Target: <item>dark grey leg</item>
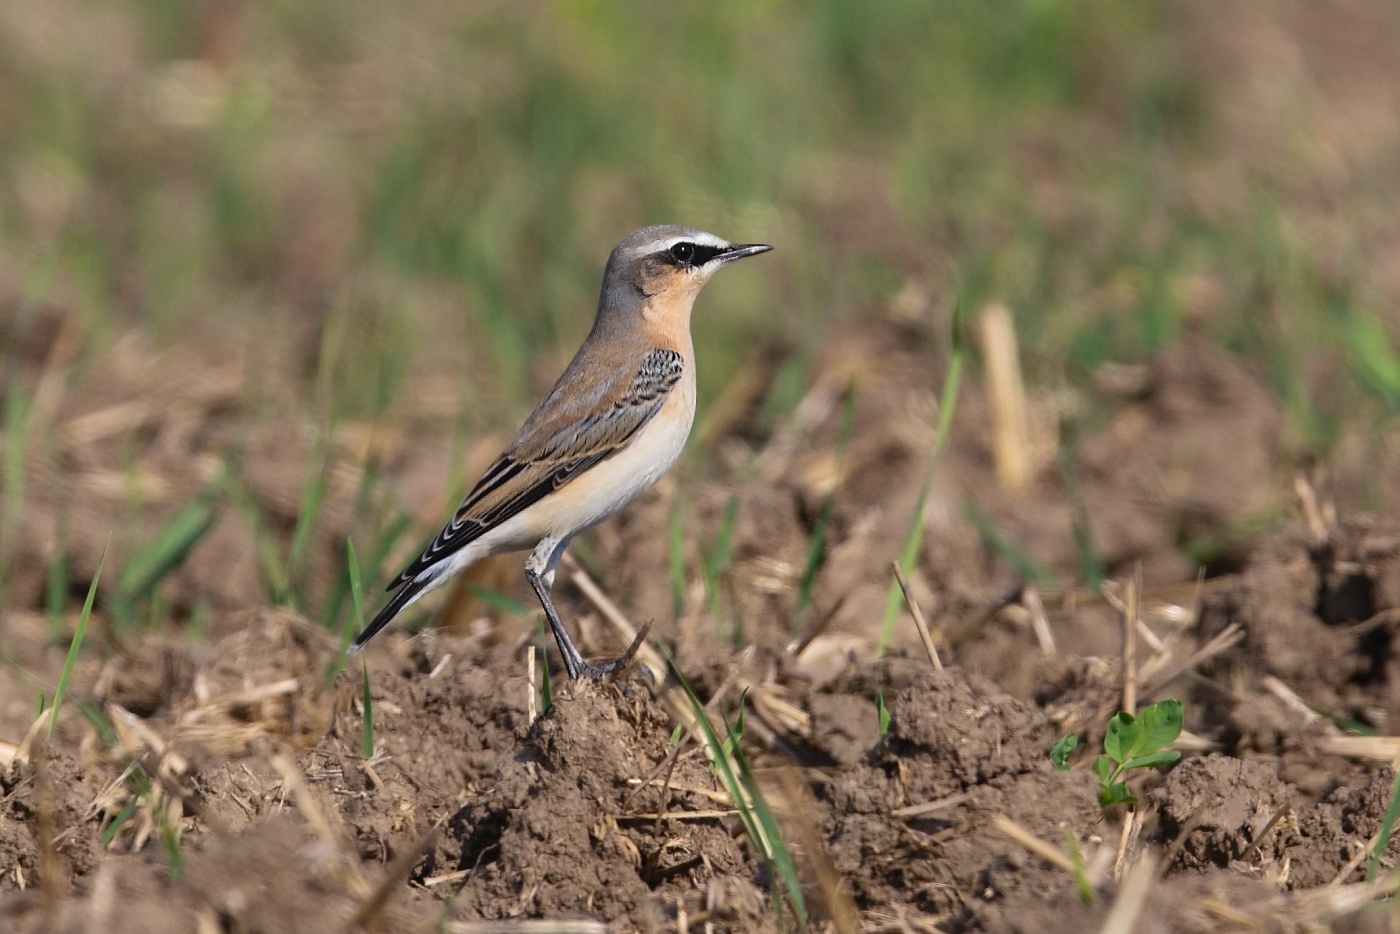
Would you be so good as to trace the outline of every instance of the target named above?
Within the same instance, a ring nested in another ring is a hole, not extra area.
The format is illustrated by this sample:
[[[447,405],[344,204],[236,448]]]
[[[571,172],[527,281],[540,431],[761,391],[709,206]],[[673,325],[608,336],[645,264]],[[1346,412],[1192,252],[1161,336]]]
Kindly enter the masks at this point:
[[[548,541],[541,542],[526,562],[525,571],[526,577],[541,604],[570,678],[574,680],[584,677],[594,680],[601,680],[615,673],[626,659],[619,659],[597,666],[586,663],[562,623],[549,595],[554,576],[555,565],[565,543],[556,543]]]

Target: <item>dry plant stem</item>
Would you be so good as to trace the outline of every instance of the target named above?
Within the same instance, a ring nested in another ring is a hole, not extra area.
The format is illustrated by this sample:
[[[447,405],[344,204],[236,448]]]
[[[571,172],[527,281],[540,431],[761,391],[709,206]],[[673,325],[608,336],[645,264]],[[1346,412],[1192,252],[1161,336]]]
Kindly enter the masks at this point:
[[[898,561],[893,561],[892,568],[908,606],[916,628],[931,663],[936,670],[942,672],[943,668],[939,655],[921,608],[914,596],[904,573]]]
[[[706,798],[719,804],[732,807],[734,802],[726,792],[694,786],[673,785],[670,786],[673,790]],[[662,780],[659,776],[644,781],[640,779],[630,779],[628,783],[643,786],[662,787]]]
[[[1400,756],[1400,737],[1377,736],[1373,737],[1339,735],[1324,738],[1320,744],[1320,751],[1326,754],[1371,761],[1391,762]]]
[[[992,817],[993,826],[1001,833],[1047,862],[1068,873],[1073,873],[1074,869],[1072,861],[1069,856],[1059,849],[1037,837],[1030,831],[1020,824],[1001,814]]]
[[[664,810],[671,786],[671,782],[674,766],[689,743],[689,737],[684,735],[668,756],[660,763],[643,779],[628,779],[629,783],[634,785],[634,790],[623,800],[623,810],[630,808],[633,801],[643,788],[652,786],[664,771],[665,777],[659,786],[662,790],[658,803],[658,808]]]
[[[1291,920],[1301,924],[1339,918],[1357,911],[1378,900],[1393,897],[1396,888],[1400,883],[1400,873],[1392,871],[1369,882],[1336,887],[1326,886],[1281,897],[1281,911],[1289,911]]]
[[[795,658],[801,655],[812,643],[819,636],[825,631],[846,603],[848,595],[844,593],[837,596],[826,611],[799,639],[788,646],[789,653]]]
[[[1285,805],[1275,811],[1254,837],[1246,851],[1246,856],[1252,851],[1256,852],[1260,859],[1264,859],[1261,847],[1263,842],[1273,830],[1277,824],[1290,810],[1290,806]],[[1365,848],[1369,851],[1370,847]]]
[[[538,713],[536,699],[537,686],[536,681],[536,656],[533,644],[527,656],[527,707],[528,725],[532,727],[538,718]]]
[[[985,623],[1008,606],[1020,600],[1026,584],[1022,583],[1016,585],[986,605],[981,611],[964,623],[958,626],[950,635],[947,641],[953,645],[972,637],[981,627]]]
[[[1116,853],[1113,870],[1113,876],[1115,880],[1121,879],[1123,872],[1126,867],[1127,855],[1131,844],[1136,835],[1139,823],[1137,810],[1135,807],[1128,810],[1120,832],[1120,838]]]
[[[42,741],[42,737],[48,735],[48,726],[53,716],[54,711],[53,707],[48,707],[32,722],[25,735],[15,750],[11,760],[25,763],[30,762],[35,747]]]
[[[973,793],[965,792],[928,802],[898,808],[890,812],[890,816],[900,819],[909,820],[920,818],[936,812],[957,806],[973,799]]]
[[[1143,617],[1142,607],[1148,598],[1148,592],[1139,579],[1138,594],[1137,635],[1155,654],[1165,651],[1166,645],[1148,625]],[[1125,612],[1125,601],[1117,595],[1113,582],[1105,581],[1102,600],[1121,614]],[[1193,620],[1197,617],[1199,610],[1194,609],[1183,614]]]
[[[1037,588],[1032,585],[1027,585],[1023,590],[1021,598],[1022,603],[1030,614],[1032,622],[1032,626],[1042,653],[1048,657],[1053,657],[1058,654],[1056,646],[1044,606]]]
[[[682,737],[682,740],[667,757],[664,763],[666,775],[662,781],[653,831],[654,838],[658,841],[662,839],[664,821],[675,768],[687,737]],[[654,880],[661,854],[661,846],[656,846],[647,857],[644,876],[649,880]],[[638,792],[635,790],[627,799],[630,803],[630,799]],[[645,785],[638,785],[638,790]]]
[[[397,856],[387,869],[380,881],[362,902],[346,925],[346,931],[353,931],[366,926],[372,930],[380,930],[384,928],[382,914],[395,888],[408,877],[418,859],[431,847],[447,818],[443,817],[425,832],[415,844]]]
[[[1319,715],[1309,707],[1301,697],[1274,675],[1265,675],[1261,680],[1261,685],[1268,691],[1281,701],[1292,711],[1300,716],[1305,723],[1312,723],[1321,719]]]
[[[808,868],[815,877],[834,930],[839,934],[856,934],[860,929],[859,913],[844,885],[844,881],[832,862],[824,839],[810,816],[818,812],[809,790],[795,769],[789,766],[780,771],[782,791],[791,815],[788,826],[794,829]]]
[[[1182,662],[1157,674],[1145,688],[1145,694],[1152,695],[1163,686],[1182,674],[1195,668],[1207,660],[1230,650],[1245,639],[1244,629],[1237,623],[1231,623],[1207,643]]]
[[[1150,853],[1145,853],[1140,860],[1131,867],[1101,930],[1102,934],[1130,934],[1137,929],[1137,922],[1157,876],[1155,860]]]
[[[1003,489],[1018,492],[1025,489],[1034,471],[1030,450],[1026,395],[1020,367],[1018,344],[1012,316],[1004,304],[994,303],[985,308],[979,320],[993,414],[994,447],[998,480]]]
[[[84,931],[99,932],[113,929],[116,925],[117,894],[115,872],[113,864],[104,862],[97,867],[87,906],[87,925]],[[218,926],[211,930],[218,931]]]
[[[650,821],[659,826],[662,821],[712,820],[725,818],[739,814],[739,810],[732,808],[707,809],[688,811],[667,811],[611,814],[609,818],[615,821]],[[658,832],[654,826],[654,832]]]
[[[1340,887],[1348,876],[1358,869],[1370,856],[1379,842],[1379,830],[1362,846],[1357,851],[1341,868],[1334,878],[1328,882],[1327,887],[1332,888]]]
[[[1261,929],[1260,923],[1255,916],[1213,899],[1202,899],[1196,903],[1198,907],[1220,920],[1228,922],[1232,925],[1246,931],[1256,931]]]
[[[1197,807],[1188,818],[1167,850],[1161,863],[1161,873],[1163,877],[1168,872],[1176,857],[1183,848],[1191,833],[1195,830],[1202,820],[1205,810],[1204,805]]]
[[[321,842],[338,855],[347,854],[347,847],[342,836],[332,824],[326,813],[310,790],[301,771],[289,757],[279,752],[272,757],[272,764],[283,780],[284,787],[290,790],[299,811]],[[371,889],[360,870],[358,859],[342,860],[348,869],[348,882],[351,890],[356,896],[364,897],[370,894]]]
[[[659,686],[665,678],[666,663],[660,654],[643,640],[639,642],[639,635],[645,636],[645,632],[639,633],[617,606],[604,593],[572,556],[566,553],[562,562],[570,570],[571,580],[625,641],[630,645],[636,644],[634,653],[640,660],[652,681]]]
[[[1122,616],[1123,626],[1122,655],[1123,684],[1122,689],[1122,710],[1130,714],[1135,714],[1137,701],[1136,625],[1138,618],[1141,569],[1139,565],[1125,589],[1124,606]]]
[[[1323,548],[1330,539],[1329,528],[1324,516],[1315,488],[1306,475],[1300,471],[1294,476],[1294,492],[1297,497],[1300,510],[1308,527],[1314,548]]]
[[[604,922],[583,919],[565,920],[546,920],[450,921],[437,928],[445,934],[609,934],[610,928]]]

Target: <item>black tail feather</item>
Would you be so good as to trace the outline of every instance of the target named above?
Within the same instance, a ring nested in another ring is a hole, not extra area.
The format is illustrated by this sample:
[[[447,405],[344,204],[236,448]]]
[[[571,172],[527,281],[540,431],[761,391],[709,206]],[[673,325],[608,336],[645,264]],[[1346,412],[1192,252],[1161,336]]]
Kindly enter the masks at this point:
[[[355,654],[360,650],[395,618],[407,605],[427,587],[431,580],[416,579],[405,583],[358,636],[349,649],[350,654]]]

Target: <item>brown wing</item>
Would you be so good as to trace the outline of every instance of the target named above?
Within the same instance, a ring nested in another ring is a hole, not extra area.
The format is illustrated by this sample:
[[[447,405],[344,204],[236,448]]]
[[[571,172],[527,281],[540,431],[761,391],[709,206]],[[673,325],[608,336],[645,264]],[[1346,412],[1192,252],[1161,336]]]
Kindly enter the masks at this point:
[[[657,348],[647,353],[639,369],[632,376],[609,381],[586,397],[562,378],[500,457],[482,476],[454,515],[423,552],[387,589],[392,590],[410,581],[494,527],[505,522],[602,461],[621,451],[658,412],[669,393],[681,378],[685,364],[679,351]]]

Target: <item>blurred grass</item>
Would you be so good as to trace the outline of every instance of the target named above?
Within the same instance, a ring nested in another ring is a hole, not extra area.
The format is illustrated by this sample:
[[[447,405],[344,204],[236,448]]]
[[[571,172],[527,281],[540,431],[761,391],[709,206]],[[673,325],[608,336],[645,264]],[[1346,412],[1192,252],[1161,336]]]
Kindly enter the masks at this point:
[[[1152,211],[1151,144],[1191,119],[1191,85],[1164,65],[1157,19],[1107,2],[900,3],[869,9],[838,3],[712,4],[690,7],[574,2],[538,9],[417,4],[391,10],[356,4],[332,17],[290,6],[115,4],[60,46],[21,49],[22,29],[4,48],[1,102],[12,129],[0,143],[5,184],[4,244],[22,262],[56,261],[51,290],[73,291],[99,347],[122,318],[172,339],[192,320],[243,307],[278,333],[309,316],[331,334],[353,321],[358,339],[327,339],[328,350],[360,358],[331,362],[330,396],[369,410],[409,378],[403,358],[441,326],[410,303],[424,286],[448,290],[475,364],[488,367],[513,406],[525,405],[536,390],[529,367],[541,345],[566,354],[587,326],[602,260],[619,235],[646,222],[677,221],[781,244],[783,275],[742,275],[708,295],[697,325],[706,398],[740,366],[744,333],[812,333],[811,322],[868,306],[905,277],[984,253],[989,287],[1022,306],[1030,324],[1045,317],[1016,299],[1053,303],[1061,250],[1036,214],[1023,159],[1027,134],[1048,133],[1095,105],[1106,79],[1126,81],[1113,105],[1132,112],[1107,176],[1097,161],[1082,167],[1138,212]],[[886,235],[861,243],[840,228],[887,225]],[[409,320],[413,336],[378,336],[386,318]],[[390,386],[364,398],[366,366]],[[1010,220],[1017,229],[1006,238],[988,236]]]
[[[4,7],[0,20],[0,387],[5,387],[7,454],[1,554],[9,550],[21,493],[29,374],[19,349],[48,305],[74,313],[82,323],[80,370],[133,327],[160,343],[221,329],[289,347],[303,358],[318,418],[329,424],[412,407],[415,383],[446,372],[458,388],[459,430],[510,430],[587,330],[603,261],[615,240],[642,223],[679,222],[780,246],[763,269],[728,275],[708,289],[695,318],[702,409],[745,363],[756,338],[796,347],[764,410],[776,422],[801,396],[803,363],[834,318],[871,313],[911,280],[927,285],[936,302],[1000,300],[1013,309],[1032,380],[1083,382],[1103,362],[1137,361],[1187,331],[1257,360],[1286,402],[1298,445],[1327,452],[1357,417],[1378,425],[1400,406],[1395,323],[1376,314],[1387,298],[1366,262],[1368,221],[1339,239],[1318,233],[1329,208],[1312,189],[1331,178],[1304,95],[1293,118],[1252,139],[1226,126],[1213,102],[1228,76],[1199,66],[1210,24],[1186,5],[1123,5],[1101,0],[896,0],[876,5],[779,0],[682,6],[576,0],[543,6],[442,4],[181,4],[116,0],[96,9],[66,1]],[[1354,202],[1395,193],[1380,172],[1343,179]],[[301,522],[316,521],[316,474],[309,474]]]
[[[114,3],[64,41],[21,45],[57,14],[10,10],[19,27],[4,46],[4,244],[24,264],[58,263],[50,289],[73,292],[99,346],[122,318],[172,338],[192,319],[242,305],[271,323],[319,315],[342,323],[374,295],[377,317],[407,317],[417,333],[375,346],[352,340],[332,342],[399,388],[410,371],[400,359],[436,327],[409,304],[418,284],[442,285],[458,300],[476,363],[490,367],[515,406],[534,396],[530,364],[541,345],[565,354],[586,327],[602,259],[619,235],[640,224],[669,219],[781,244],[784,276],[740,276],[707,299],[699,324],[706,396],[741,364],[735,333],[787,330],[875,301],[902,277],[942,275],[939,264],[986,265],[985,288],[1020,310],[1028,343],[1080,368],[1152,350],[1183,327],[1179,276],[1204,264],[1228,281],[1273,272],[1296,279],[1288,293],[1308,299],[1309,259],[1271,236],[1268,212],[1215,222],[1174,201],[1171,161],[1202,145],[1202,86],[1176,43],[1181,11],[1088,0],[889,2],[873,8],[834,2],[670,6],[574,2],[536,8],[419,3],[402,8],[213,4]],[[1099,237],[1059,237],[1038,186],[1068,184],[1106,213]],[[332,395],[364,407],[363,366],[345,366]],[[1220,339],[1249,344],[1249,300],[1218,327]],[[1125,308],[1093,309],[1083,283],[1121,287]],[[863,242],[841,229],[874,223],[886,232]]]

